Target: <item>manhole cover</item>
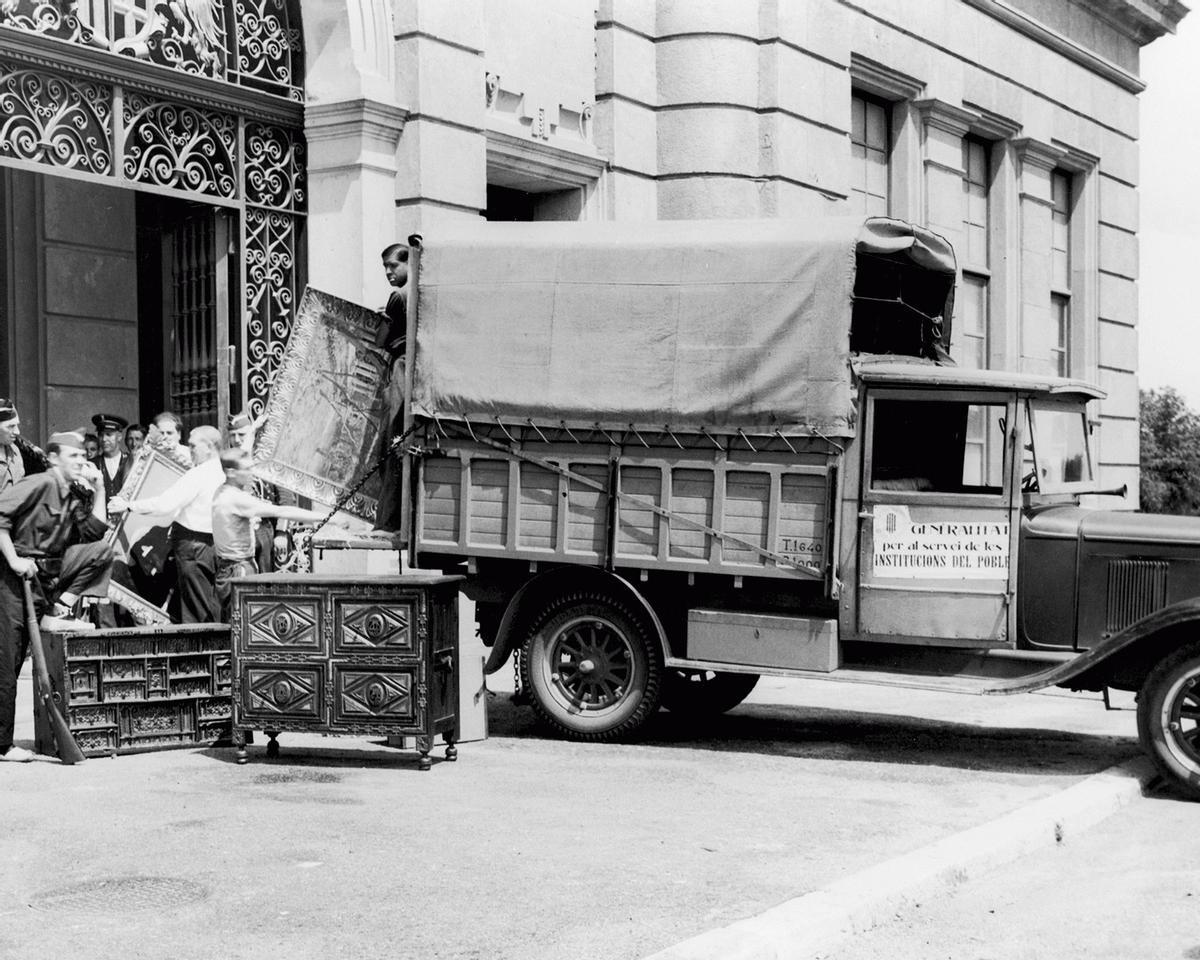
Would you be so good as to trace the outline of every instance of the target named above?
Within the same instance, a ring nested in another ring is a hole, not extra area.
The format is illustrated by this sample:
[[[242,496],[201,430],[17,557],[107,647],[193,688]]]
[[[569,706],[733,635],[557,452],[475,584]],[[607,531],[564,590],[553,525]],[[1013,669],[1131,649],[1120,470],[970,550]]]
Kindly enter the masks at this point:
[[[253,782],[257,784],[278,784],[302,782],[323,783],[337,783],[341,781],[341,777],[335,774],[324,772],[302,770],[304,771],[260,774],[254,778]]]
[[[36,909],[47,911],[103,912],[124,912],[167,908],[189,904],[206,899],[209,892],[206,887],[192,881],[166,877],[137,876],[109,878],[76,883],[42,892],[34,897],[30,905]]]

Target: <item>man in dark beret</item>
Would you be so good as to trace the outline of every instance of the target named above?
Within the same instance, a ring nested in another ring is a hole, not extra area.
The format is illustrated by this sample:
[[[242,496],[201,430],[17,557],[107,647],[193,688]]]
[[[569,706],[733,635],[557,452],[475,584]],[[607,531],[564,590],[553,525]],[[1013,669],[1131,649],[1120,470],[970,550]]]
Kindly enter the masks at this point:
[[[24,479],[0,493],[0,635],[0,761],[25,761],[32,758],[30,752],[12,744],[15,710],[16,680],[28,648],[22,579],[29,579],[37,612],[47,629],[86,629],[88,625],[72,619],[75,602],[82,596],[105,597],[113,555],[111,546],[103,541],[107,528],[102,500],[103,482],[98,469],[86,460],[83,435],[74,432],[54,433],[45,449],[50,469]]]
[[[103,479],[105,504],[122,489],[129,470],[130,459],[123,447],[124,432],[129,423],[123,417],[107,414],[97,414],[91,418],[100,442],[100,452],[91,462],[99,469]]]

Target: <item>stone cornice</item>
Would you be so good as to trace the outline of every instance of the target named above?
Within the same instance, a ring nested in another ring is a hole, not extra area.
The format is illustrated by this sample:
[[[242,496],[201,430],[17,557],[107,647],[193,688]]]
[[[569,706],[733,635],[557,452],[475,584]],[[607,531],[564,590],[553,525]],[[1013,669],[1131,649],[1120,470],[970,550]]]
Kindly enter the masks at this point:
[[[1139,77],[1054,30],[1027,14],[1014,8],[1002,0],[963,0],[967,3],[986,13],[1020,33],[1073,61],[1129,92],[1137,94],[1143,91],[1146,85]],[[1108,6],[1129,6],[1129,3],[1112,0],[1105,0]],[[1138,6],[1149,6],[1144,0]],[[1165,27],[1155,37],[1167,31]]]
[[[890,99],[905,100],[912,100],[921,93],[925,85],[922,81],[856,53],[851,53],[849,72],[854,84],[866,92]]]
[[[180,101],[255,119],[295,126],[302,124],[305,109],[302,104],[225,81],[212,79],[73,43],[56,40],[0,26],[0,56],[29,66],[121,86],[127,86],[169,100]]]
[[[963,107],[975,115],[971,123],[971,132],[995,140],[1005,140],[1012,139],[1022,129],[1022,125],[1018,122],[973,104],[964,102]]]
[[[1174,33],[1180,20],[1189,12],[1189,8],[1179,0],[1090,0],[1088,6],[1094,13],[1141,45],[1147,44],[1167,33]]]
[[[1061,161],[1068,156],[1068,151],[1047,143],[1026,137],[1012,141],[1018,158],[1024,164],[1049,171],[1060,165]]]
[[[305,123],[305,135],[310,143],[343,138],[349,136],[364,136],[394,147],[398,142],[409,112],[394,104],[365,98],[308,105],[306,110]]]
[[[913,105],[920,113],[926,124],[946,131],[957,136],[965,136],[971,129],[972,123],[979,115],[938,99],[915,100]]]
[[[585,185],[598,179],[609,163],[604,158],[586,154],[490,128],[486,131],[486,153],[488,166],[505,170],[568,187]]]
[[[1058,166],[1076,173],[1088,173],[1099,168],[1099,157],[1088,152],[1056,140],[1051,143],[1054,148],[1063,152],[1058,162]]]

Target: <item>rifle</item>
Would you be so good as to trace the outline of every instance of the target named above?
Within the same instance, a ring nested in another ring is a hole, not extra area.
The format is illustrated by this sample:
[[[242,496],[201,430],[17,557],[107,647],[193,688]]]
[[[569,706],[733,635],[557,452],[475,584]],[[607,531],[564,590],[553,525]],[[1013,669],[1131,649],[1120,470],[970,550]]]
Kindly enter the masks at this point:
[[[34,600],[28,579],[22,578],[27,630],[29,634],[33,657],[36,694],[40,699],[49,721],[61,762],[66,765],[82,762],[86,759],[75,740],[60,709],[61,695],[53,689],[49,675]]]

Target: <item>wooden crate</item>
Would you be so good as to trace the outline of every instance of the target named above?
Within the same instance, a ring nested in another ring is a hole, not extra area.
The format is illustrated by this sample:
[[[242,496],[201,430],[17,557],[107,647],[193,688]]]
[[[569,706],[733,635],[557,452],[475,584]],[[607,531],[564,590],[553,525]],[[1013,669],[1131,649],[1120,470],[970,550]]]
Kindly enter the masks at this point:
[[[67,633],[43,632],[50,682],[63,696],[67,722],[84,755],[97,756],[206,744],[229,739],[232,714],[230,696],[232,682],[229,628],[224,623],[96,630]],[[54,755],[55,747],[40,699],[35,697],[35,746],[39,753]]]

